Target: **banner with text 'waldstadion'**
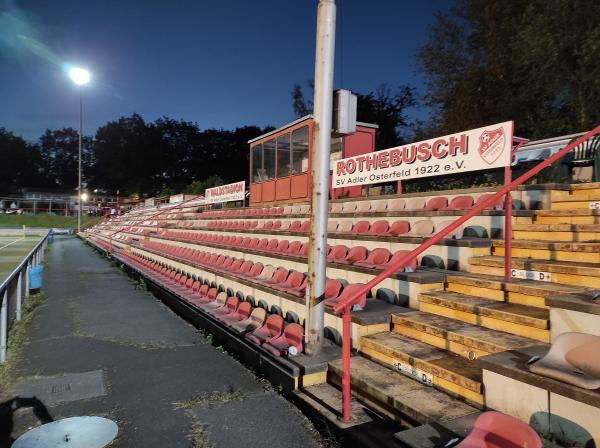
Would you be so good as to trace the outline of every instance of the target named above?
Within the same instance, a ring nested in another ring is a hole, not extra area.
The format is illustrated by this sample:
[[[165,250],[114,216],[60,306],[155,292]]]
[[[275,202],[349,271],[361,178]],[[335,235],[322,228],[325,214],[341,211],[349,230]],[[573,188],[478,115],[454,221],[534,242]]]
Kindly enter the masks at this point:
[[[421,177],[447,175],[510,166],[511,160],[513,129],[513,122],[509,121],[476,129],[419,142],[343,159],[333,162],[333,188],[411,179]]]
[[[242,181],[226,185],[216,187],[205,190],[205,204],[220,203],[233,201],[244,200],[245,196],[245,181]]]

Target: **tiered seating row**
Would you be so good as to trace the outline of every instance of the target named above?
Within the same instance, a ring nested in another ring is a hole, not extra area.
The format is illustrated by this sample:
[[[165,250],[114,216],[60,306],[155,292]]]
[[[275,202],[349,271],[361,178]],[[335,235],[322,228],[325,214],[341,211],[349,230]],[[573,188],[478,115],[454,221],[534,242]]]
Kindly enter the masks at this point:
[[[219,235],[207,233],[191,233],[171,231],[166,231],[159,235],[160,238],[171,239],[178,241],[205,243],[226,248],[238,248],[242,250],[248,250],[265,253],[265,255],[281,255],[306,259],[308,255],[309,244],[295,240],[284,240],[226,235]],[[345,245],[327,245],[327,262],[339,263],[374,269],[382,269],[386,268],[411,251],[407,250],[399,250],[392,254],[387,248],[376,248],[370,251],[365,246],[354,246],[350,248]],[[402,271],[413,271],[418,267],[415,259]],[[153,242],[143,242],[144,248]]]
[[[277,314],[269,315],[263,307],[254,307],[252,303],[240,300],[238,296],[228,296],[226,292],[222,291],[203,283],[199,280],[191,278],[145,258],[140,255],[120,251],[118,256],[125,259],[157,283],[187,301],[190,305],[220,321],[223,325],[244,335],[245,339],[259,346],[275,356],[294,356],[303,352],[304,328],[297,323],[285,323],[283,317]]]
[[[289,270],[283,267],[277,267],[247,260],[222,255],[216,252],[203,251],[150,241],[143,243],[141,247],[145,250],[149,250],[159,254],[165,254],[181,262],[224,272],[235,277],[241,278],[257,285],[293,295],[297,297],[304,297],[308,283],[308,277],[303,273]],[[338,302],[346,297],[362,284],[344,286],[340,280],[328,279],[326,283],[325,300],[326,306],[333,306]],[[366,294],[356,310],[364,309],[367,304]]]
[[[406,220],[396,220],[390,224],[387,220],[378,220],[372,223],[363,219],[357,222],[328,220],[328,232],[344,235],[383,236],[414,236],[418,237],[429,236],[451,224],[454,220],[446,220],[435,224],[433,220],[426,219],[412,222]],[[179,225],[180,228],[221,230],[267,231],[308,233],[310,228],[310,221],[290,220],[268,220],[264,221],[250,220],[235,220],[231,221],[219,220],[213,220],[204,225],[199,225],[193,222],[184,222]],[[482,237],[486,236],[485,232],[481,232],[472,226],[461,226],[449,234],[448,238],[460,238],[464,236],[473,237]]]

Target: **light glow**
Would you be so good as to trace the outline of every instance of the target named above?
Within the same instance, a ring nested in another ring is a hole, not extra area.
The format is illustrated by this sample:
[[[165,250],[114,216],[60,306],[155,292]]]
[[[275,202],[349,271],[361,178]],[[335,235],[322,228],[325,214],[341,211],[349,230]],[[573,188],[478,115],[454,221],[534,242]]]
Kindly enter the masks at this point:
[[[86,193],[82,193],[81,195],[81,199],[83,202],[87,201],[88,197],[88,194]]]
[[[82,68],[78,67],[74,67],[69,70],[69,75],[74,83],[80,86],[86,84],[90,81],[90,73],[86,70]]]

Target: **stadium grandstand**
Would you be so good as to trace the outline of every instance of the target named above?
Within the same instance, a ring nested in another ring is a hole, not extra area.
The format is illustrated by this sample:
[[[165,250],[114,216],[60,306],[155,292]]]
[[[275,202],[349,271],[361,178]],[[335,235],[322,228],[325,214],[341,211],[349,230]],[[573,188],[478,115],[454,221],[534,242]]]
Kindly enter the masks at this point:
[[[309,175],[312,117],[307,117],[251,141],[249,207],[243,194],[232,208],[200,198],[179,198],[179,202],[143,207],[108,219],[80,234],[88,243],[125,266],[182,317],[204,329],[252,368],[259,370],[296,400],[343,429],[366,423],[373,414],[402,425],[394,437],[405,447],[445,446],[466,437],[458,446],[491,446],[479,443],[490,433],[505,439],[494,446],[553,446],[551,440],[564,446],[597,446],[600,442],[600,373],[597,354],[600,349],[600,217],[600,183],[524,183],[569,152],[583,160],[598,142],[599,127],[587,133],[533,142],[514,138],[508,168],[523,174],[496,187],[402,193],[400,184],[392,183],[396,193],[371,195],[365,183],[337,190],[333,173],[328,206],[324,327],[325,341],[319,354],[306,353],[311,215]],[[358,157],[369,157],[373,143],[356,152],[352,139],[362,139],[360,131],[351,138],[332,139],[331,166]],[[480,131],[480,154],[499,136],[495,129]],[[364,124],[356,127],[372,142],[375,126]],[[287,153],[273,157],[266,152],[282,147]],[[389,156],[382,150],[379,161]],[[230,195],[238,186],[226,189]]]

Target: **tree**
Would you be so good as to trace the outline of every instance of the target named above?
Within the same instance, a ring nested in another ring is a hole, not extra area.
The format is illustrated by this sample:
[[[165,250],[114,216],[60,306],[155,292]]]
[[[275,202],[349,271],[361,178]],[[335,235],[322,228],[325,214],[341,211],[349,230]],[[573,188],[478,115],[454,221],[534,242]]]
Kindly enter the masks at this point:
[[[21,187],[48,187],[48,180],[43,169],[43,161],[37,146],[27,144],[24,139],[15,135],[0,127],[0,194],[7,194],[16,193]]]
[[[77,188],[78,184],[79,160],[79,132],[72,128],[65,128],[57,130],[46,130],[44,134],[40,137],[39,144],[42,159],[47,177],[53,181],[53,187],[65,190],[73,190]],[[92,158],[91,138],[84,136],[82,140],[82,173],[87,173],[92,163]],[[82,183],[85,183],[86,176],[82,176],[83,178]]]
[[[586,130],[597,124],[600,118],[600,105],[597,100],[600,95],[600,23],[597,19],[600,13],[600,3],[593,0],[517,0],[508,2],[501,0],[457,0],[456,4],[447,14],[438,14],[427,43],[418,51],[419,63],[427,78],[426,104],[432,108],[431,131],[438,135],[507,120],[515,120],[516,134],[531,138],[540,138]]]
[[[416,105],[414,89],[406,85],[400,86],[394,91],[385,84],[381,84],[375,91],[367,94],[357,94],[357,120],[368,123],[373,123],[379,126],[376,137],[376,149],[382,149],[396,146],[407,141],[412,124],[405,113],[407,109]],[[292,105],[297,118],[312,112],[313,103],[306,99],[299,84],[295,84],[292,94]],[[307,84],[312,90],[314,83],[308,80]]]

